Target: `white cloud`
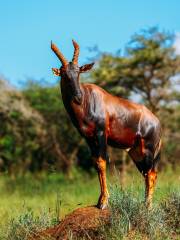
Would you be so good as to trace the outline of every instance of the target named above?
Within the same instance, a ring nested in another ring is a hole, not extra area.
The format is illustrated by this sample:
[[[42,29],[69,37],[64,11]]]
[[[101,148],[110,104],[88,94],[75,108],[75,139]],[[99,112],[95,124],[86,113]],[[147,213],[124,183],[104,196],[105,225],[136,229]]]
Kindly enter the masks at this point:
[[[176,33],[175,40],[173,46],[175,49],[175,53],[178,55],[180,55],[180,33]]]

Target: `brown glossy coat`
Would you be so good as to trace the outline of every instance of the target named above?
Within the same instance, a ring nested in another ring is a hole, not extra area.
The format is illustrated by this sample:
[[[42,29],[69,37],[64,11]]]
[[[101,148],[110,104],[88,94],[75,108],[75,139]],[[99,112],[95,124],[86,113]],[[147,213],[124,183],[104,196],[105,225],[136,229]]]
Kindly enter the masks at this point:
[[[98,204],[99,208],[103,208],[107,205],[108,199],[108,195],[105,172],[106,168],[106,161],[108,157],[107,152],[107,145],[123,149],[128,149],[129,154],[132,158],[140,172],[144,175],[146,186],[146,200],[150,206],[156,175],[155,167],[160,154],[161,142],[161,128],[160,123],[156,116],[148,110],[145,106],[134,103],[128,100],[111,95],[103,89],[93,84],[80,84],[79,79],[80,73],[84,72],[91,69],[94,64],[89,64],[79,67],[77,63],[79,52],[79,46],[73,40],[73,43],[75,50],[73,61],[69,63],[60,52],[55,45],[52,45],[52,49],[61,61],[63,65],[60,69],[53,69],[53,71],[56,75],[61,76],[61,88],[63,103],[73,123],[82,136],[85,138],[91,150],[93,156],[96,160],[96,165],[98,172],[101,189],[101,193]]]
[[[112,146],[124,149],[128,148],[132,148],[136,142],[137,136],[141,136],[146,142],[146,146],[152,148],[154,154],[159,141],[160,141],[161,131],[159,120],[143,105],[137,104],[125,99],[114,96],[110,94],[101,88],[93,84],[80,84],[80,88],[82,92],[82,99],[80,104],[73,100],[71,102],[64,92],[65,92],[62,85],[62,95],[64,104],[73,122],[79,131],[84,137],[89,138],[95,138],[99,127],[102,128],[102,124],[107,139],[107,143]]]

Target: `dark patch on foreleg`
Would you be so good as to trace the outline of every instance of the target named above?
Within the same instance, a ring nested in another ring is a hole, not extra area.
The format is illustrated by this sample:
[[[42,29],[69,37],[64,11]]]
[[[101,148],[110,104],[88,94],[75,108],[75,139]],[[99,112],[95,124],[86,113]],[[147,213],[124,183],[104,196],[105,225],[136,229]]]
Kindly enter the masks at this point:
[[[108,159],[107,148],[107,141],[105,133],[105,131],[99,130],[97,133],[97,140],[99,148],[98,157],[96,161],[96,166],[98,173],[100,184],[101,189],[101,193],[99,198],[97,206],[102,209],[106,208],[108,203],[109,194],[108,193],[106,179],[106,160]]]

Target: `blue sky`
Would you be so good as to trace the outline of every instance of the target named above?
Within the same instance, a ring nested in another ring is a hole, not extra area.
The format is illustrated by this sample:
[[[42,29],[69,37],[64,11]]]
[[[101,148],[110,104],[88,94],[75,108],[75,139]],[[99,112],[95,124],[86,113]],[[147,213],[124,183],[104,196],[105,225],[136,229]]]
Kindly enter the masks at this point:
[[[98,0],[85,1],[81,0],[72,1],[58,0],[33,0],[29,1],[17,0],[0,0],[0,7],[1,11],[0,18],[0,28],[1,32],[0,39],[0,74],[7,78],[13,85],[18,85],[19,82],[24,81],[28,78],[38,79],[36,80],[44,79],[49,83],[57,81],[51,72],[51,67],[58,67],[60,64],[50,49],[50,41],[53,40],[59,47],[66,57],[70,60],[72,56],[73,50],[71,39],[74,38],[81,46],[80,64],[87,62],[87,58],[93,56],[88,52],[87,48],[98,44],[100,51],[115,52],[119,49],[124,47],[129,40],[131,35],[142,28],[150,26],[157,25],[162,29],[170,30],[176,33],[180,32],[180,0],[145,0]]]

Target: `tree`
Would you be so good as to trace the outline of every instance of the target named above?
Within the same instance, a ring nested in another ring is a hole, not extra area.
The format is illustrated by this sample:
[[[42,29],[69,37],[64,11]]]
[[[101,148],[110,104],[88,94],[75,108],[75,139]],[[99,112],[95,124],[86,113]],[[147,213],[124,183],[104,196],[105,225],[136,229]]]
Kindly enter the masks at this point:
[[[16,90],[11,87],[4,81],[0,81],[0,145],[0,170],[7,170],[11,176],[16,176],[21,173],[22,174],[31,169],[33,171],[41,170],[43,165],[47,163],[49,159],[55,157],[47,150],[48,140],[47,142],[48,136],[45,125],[45,122],[42,116],[36,110],[32,108],[28,102],[20,92]]]
[[[96,80],[94,81],[117,95],[128,96],[131,94],[138,94],[143,102],[150,107],[153,112],[157,112],[160,107],[166,102],[171,100],[172,95],[176,95],[174,90],[171,88],[174,83],[174,79],[172,77],[180,72],[180,58],[175,55],[172,45],[174,36],[167,32],[159,31],[157,27],[153,27],[142,31],[132,36],[132,37],[126,48],[126,52],[125,56],[102,55],[100,59],[98,68],[93,72],[92,77]]]

